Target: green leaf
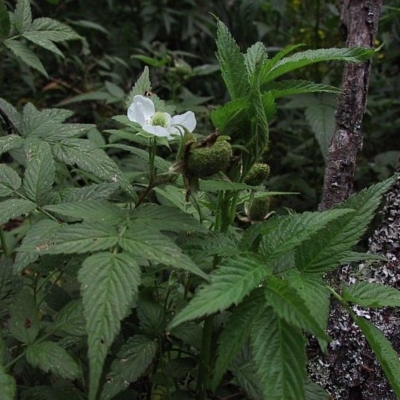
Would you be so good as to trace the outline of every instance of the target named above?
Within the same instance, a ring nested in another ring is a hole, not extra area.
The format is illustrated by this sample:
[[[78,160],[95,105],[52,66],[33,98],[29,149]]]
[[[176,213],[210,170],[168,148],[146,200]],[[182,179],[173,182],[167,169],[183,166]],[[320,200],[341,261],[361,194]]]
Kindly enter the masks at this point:
[[[38,252],[33,250],[40,250],[41,246],[44,242],[46,237],[50,239],[54,233],[63,228],[64,226],[55,221],[47,219],[43,219],[45,220],[40,220],[33,224],[26,235],[22,241],[22,246],[31,247],[27,252],[21,251],[17,252],[13,269],[15,273],[19,273],[31,263],[35,262],[40,256]]]
[[[321,151],[325,159],[327,155],[329,146],[335,130],[336,122],[335,116],[336,106],[336,100],[334,96],[330,95],[317,96],[319,97],[314,96],[316,100],[313,104],[306,107],[305,112],[305,116],[320,146]]]
[[[79,400],[86,400],[85,395],[79,390],[74,387],[66,386],[65,382],[69,381],[63,381],[64,384],[54,385],[55,387],[46,386],[42,385],[27,389],[22,392],[22,396],[21,400],[72,400],[70,399]]]
[[[196,362],[193,358],[189,357],[177,357],[168,362],[165,367],[165,371],[167,376],[171,378],[180,378],[184,377],[192,371],[196,367]]]
[[[164,309],[159,303],[152,302],[144,299],[140,299],[137,303],[136,309],[139,322],[140,331],[150,337],[158,338],[164,332],[166,324],[166,317]]]
[[[306,45],[302,43],[298,43],[296,44],[288,45],[277,53],[272,59],[266,61],[264,66],[263,67],[263,71],[262,73],[264,77],[280,60],[281,60],[287,55],[300,47],[302,47]]]
[[[73,300],[68,303],[60,310],[55,318],[53,328],[56,333],[62,333],[63,335],[78,336],[82,336],[86,335],[85,325],[85,321],[83,317],[83,306],[80,300]]]
[[[24,145],[24,140],[19,136],[15,134],[11,134],[6,136],[0,137],[0,155],[14,149],[20,148]],[[1,107],[1,102],[0,105]]]
[[[4,400],[13,400],[15,399],[17,394],[17,390],[16,383],[14,377],[5,373],[4,369],[0,366],[0,379],[1,395],[1,399]],[[0,18],[0,22],[1,24],[1,20]]]
[[[156,341],[143,335],[136,335],[129,338],[121,348],[111,366],[111,370],[107,375],[107,383],[104,384],[100,399],[103,400],[111,400],[120,392],[126,389],[128,383],[135,382],[143,373],[154,359],[157,348]]]
[[[264,44],[260,42],[257,42],[248,48],[246,54],[244,54],[244,60],[247,71],[247,77],[251,77],[255,71],[256,67],[261,65],[266,61],[267,57],[266,49]]]
[[[397,352],[393,348],[391,344],[379,329],[366,319],[359,317],[355,317],[355,321],[362,331],[371,347],[378,359],[383,370],[397,397],[400,398],[400,383],[398,378],[400,375],[400,363]]]
[[[377,283],[359,282],[347,287],[343,286],[343,298],[345,301],[354,303],[364,307],[372,308],[391,307],[400,307],[400,291],[392,287]]]
[[[47,38],[46,32],[28,31],[29,32],[25,32],[21,35],[33,43],[44,48],[45,49],[52,52],[57,55],[58,55],[63,58],[65,58],[63,54],[53,42]]]
[[[36,252],[42,254],[56,254],[85,253],[89,252],[109,249],[118,243],[118,236],[116,228],[107,223],[94,223],[84,222],[69,225],[65,224],[59,224],[60,228],[58,229],[50,236],[44,232],[41,238],[32,243],[23,244],[17,251],[27,251]]]
[[[17,109],[12,105],[8,102],[2,98],[0,98],[0,107],[2,112],[7,115],[8,118],[16,129],[20,129],[21,123],[21,116]],[[7,137],[11,135],[8,135],[5,137],[1,139],[7,141]]]
[[[81,39],[81,36],[76,33],[72,28],[65,24],[50,18],[38,18],[33,21],[30,31],[33,32],[37,31],[37,38],[40,37],[49,41],[58,42],[66,41],[71,40]]]
[[[195,274],[208,281],[208,275],[198,268],[189,257],[182,253],[181,249],[170,239],[166,236],[151,230],[149,228],[135,222],[130,228],[123,232],[122,236],[120,237],[119,244],[124,250],[144,259],[172,266],[174,268],[181,269]]]
[[[95,222],[97,221],[105,223],[106,222],[115,225],[124,221],[129,214],[124,210],[115,205],[104,200],[83,200],[81,201],[44,206],[43,209],[52,212],[79,219]]]
[[[42,73],[47,79],[48,75],[42,63],[38,57],[23,43],[19,41],[12,39],[8,39],[4,41],[5,46],[10,49],[15,56],[19,58],[25,63],[29,66],[35,69],[41,73]],[[23,1],[29,1],[25,0]]]
[[[267,91],[277,98],[299,94],[319,92],[333,93],[337,94],[342,91],[338,88],[330,85],[320,84],[308,81],[302,80],[284,80],[280,81],[272,82],[261,89]]]
[[[40,323],[34,297],[29,293],[28,289],[25,289],[16,295],[13,302],[10,307],[10,333],[18,340],[26,344],[30,344],[34,342],[39,332],[39,325]]]
[[[32,22],[32,15],[31,11],[30,2],[29,0],[18,0],[14,14],[14,21],[16,29],[21,33],[30,29]]]
[[[39,368],[45,372],[50,372],[63,378],[70,379],[75,379],[81,376],[80,367],[67,351],[57,344],[49,341],[43,341],[45,342],[35,343],[27,347],[26,354],[27,361],[33,366]]]
[[[248,108],[248,103],[246,98],[242,97],[237,99],[229,101],[222,106],[212,111],[211,115],[211,119],[215,127],[216,128],[221,131],[225,134],[229,134],[229,128],[232,123],[238,119],[240,120],[242,116],[244,111]]]
[[[154,204],[146,204],[134,210],[131,216],[134,221],[136,221],[142,225],[156,230],[165,231],[182,232],[180,231],[195,232],[204,232],[209,231],[190,215],[179,210],[173,207],[161,206]]]
[[[218,339],[217,359],[215,365],[212,383],[214,390],[217,388],[224,374],[235,357],[245,343],[251,333],[253,324],[264,311],[266,302],[262,289],[256,289],[238,305],[226,323],[224,328]]]
[[[149,74],[149,69],[146,65],[143,72],[136,82],[134,86],[130,92],[127,98],[126,105],[127,109],[133,102],[133,100],[134,96],[139,95],[143,95],[147,92],[150,92],[152,88],[151,85]]]
[[[314,383],[310,382],[308,383],[307,383],[305,387],[306,391],[306,400],[330,400],[331,396],[320,386]]]
[[[259,285],[262,280],[272,273],[272,269],[263,260],[251,254],[243,254],[226,260],[223,264],[210,275],[211,283],[201,288],[195,296],[185,308],[179,312],[169,325],[169,330],[183,322],[202,317],[226,309],[233,304],[237,304],[243,300],[243,298]]]
[[[26,143],[26,148],[25,146],[27,161],[27,166],[25,171],[24,186],[25,191],[28,198],[40,205],[44,204],[47,199],[47,196],[51,190],[55,179],[55,165],[50,146],[47,142],[42,141],[38,142],[33,142],[31,141]]]
[[[325,329],[327,325],[330,307],[330,292],[326,286],[322,278],[313,274],[302,274],[296,269],[291,269],[285,276],[290,285],[301,297],[304,301],[306,306],[319,326]],[[327,343],[320,339],[319,342],[322,349],[324,350],[324,346]],[[318,304],[318,307],[314,306]]]
[[[12,195],[14,191],[18,190],[21,185],[21,180],[16,171],[10,167],[4,164],[0,164],[0,197],[4,197]]]
[[[10,30],[11,27],[9,14],[5,5],[4,0],[0,0],[0,41],[7,38],[9,36]]]
[[[262,232],[264,233],[260,249],[261,253],[270,260],[286,254],[290,251],[299,246],[311,236],[325,227],[330,221],[341,219],[345,216],[354,214],[354,210],[347,208],[345,209],[331,210],[323,212],[308,212],[275,218],[263,224]]]
[[[66,188],[60,191],[60,196],[63,202],[78,202],[88,200],[107,200],[118,189],[119,185],[115,181],[110,183],[94,184],[86,186],[79,188]]]
[[[305,400],[305,391],[304,386],[306,375],[306,364],[307,360],[305,350],[305,339],[300,329],[279,318],[275,313],[272,308],[267,308],[254,324],[251,334],[251,342],[253,355],[259,377],[260,383],[265,399],[272,400],[292,399],[301,400]]]
[[[360,238],[366,230],[380,201],[383,194],[390,186],[393,182],[393,177],[382,182],[372,186],[352,196],[346,201],[337,207],[336,210],[351,208],[356,212],[346,214],[327,225],[326,228],[317,234],[312,235],[310,239],[301,244],[296,253],[296,268],[303,272],[322,274],[330,271],[336,268],[341,260],[349,254],[352,247],[358,242]]]
[[[247,185],[244,183],[231,182],[222,180],[201,180],[199,186],[199,190],[207,192],[215,192],[227,190],[235,191],[250,190],[255,189],[255,187]]]
[[[245,96],[248,91],[247,77],[248,77],[243,55],[240,50],[225,24],[218,20],[217,27],[217,37],[216,41],[217,47],[217,57],[221,70],[221,74],[226,86],[232,100]]]
[[[95,400],[104,362],[109,348],[120,329],[120,322],[128,313],[136,296],[140,282],[140,269],[131,254],[101,252],[88,257],[83,263],[82,267],[78,274],[78,279],[81,284],[81,291],[83,300],[84,314],[86,321],[86,328],[88,335],[88,351],[90,370],[89,400]]]
[[[292,71],[318,62],[329,61],[363,62],[368,60],[376,51],[372,49],[360,48],[329,48],[325,49],[307,50],[303,52],[299,52],[291,56],[283,58],[279,61],[271,68],[267,65],[263,72],[263,77],[262,81],[264,84],[273,80],[282,75]]]
[[[84,139],[66,139],[54,145],[53,152],[56,158],[60,161],[69,165],[76,165],[83,170],[90,172],[102,179],[113,182],[118,182],[124,191],[134,197],[137,196],[129,182],[122,172],[111,158],[102,150],[96,147],[91,141]]]
[[[29,214],[31,212],[36,209],[37,205],[29,200],[19,199],[11,199],[0,202],[0,225],[5,223],[12,219],[14,219],[23,215]]]
[[[280,279],[273,276],[270,276],[265,287],[265,294],[268,304],[272,306],[277,315],[288,323],[305,330],[314,335],[318,339],[328,341],[329,339],[325,331],[325,326],[321,324],[314,316],[307,304],[303,299],[286,280]]]

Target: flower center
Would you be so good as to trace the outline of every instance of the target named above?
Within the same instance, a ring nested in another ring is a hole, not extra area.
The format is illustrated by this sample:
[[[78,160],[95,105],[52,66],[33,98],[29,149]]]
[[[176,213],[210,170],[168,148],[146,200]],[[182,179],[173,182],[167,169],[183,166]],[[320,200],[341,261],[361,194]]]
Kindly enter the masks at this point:
[[[151,125],[156,126],[160,126],[166,128],[168,124],[167,119],[164,112],[156,112],[152,118],[151,121]]]

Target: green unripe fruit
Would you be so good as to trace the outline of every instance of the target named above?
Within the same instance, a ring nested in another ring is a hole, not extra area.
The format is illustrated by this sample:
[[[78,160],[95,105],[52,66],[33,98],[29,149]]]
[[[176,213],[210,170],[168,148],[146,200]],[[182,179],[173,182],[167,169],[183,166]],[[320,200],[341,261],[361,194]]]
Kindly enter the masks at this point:
[[[186,173],[190,176],[199,178],[208,177],[226,169],[228,167],[232,153],[231,145],[226,141],[218,141],[210,147],[199,147],[191,149],[186,161]]]
[[[264,195],[257,197],[253,198],[253,199],[248,207],[246,207],[246,212],[247,216],[250,221],[262,221],[267,215],[269,211],[270,200],[268,195]]]
[[[265,179],[267,179],[270,173],[270,168],[268,164],[262,163],[255,163],[251,169],[250,170],[244,181],[247,185],[256,186],[257,186],[263,183]]]

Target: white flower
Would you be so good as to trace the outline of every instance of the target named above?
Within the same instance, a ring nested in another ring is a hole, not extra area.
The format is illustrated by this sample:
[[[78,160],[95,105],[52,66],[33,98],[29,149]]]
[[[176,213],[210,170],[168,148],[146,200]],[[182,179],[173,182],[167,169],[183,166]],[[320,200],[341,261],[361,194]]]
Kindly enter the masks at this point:
[[[173,117],[169,114],[165,112],[156,112],[154,104],[150,98],[139,95],[133,97],[133,102],[129,107],[127,113],[128,119],[139,124],[144,131],[159,137],[165,137],[169,139],[174,135],[178,135],[184,133],[182,127],[186,128],[189,132],[193,132],[196,126],[196,120],[193,112],[189,111],[181,115],[177,115]]]

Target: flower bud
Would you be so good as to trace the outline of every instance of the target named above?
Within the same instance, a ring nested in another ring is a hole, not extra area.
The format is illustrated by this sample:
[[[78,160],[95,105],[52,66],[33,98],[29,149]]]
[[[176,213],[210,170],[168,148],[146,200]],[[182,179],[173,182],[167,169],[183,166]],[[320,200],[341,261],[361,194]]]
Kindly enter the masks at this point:
[[[190,152],[186,160],[186,173],[190,176],[200,178],[208,177],[226,169],[228,167],[230,159],[232,155],[232,149],[230,144],[225,140],[215,142],[212,146],[202,147],[193,147]]]
[[[247,206],[245,211],[247,216],[250,221],[262,221],[267,215],[269,211],[269,209],[270,201],[268,193],[263,195],[259,196],[252,199],[251,203]]]
[[[270,173],[270,168],[268,164],[262,163],[255,163],[250,170],[246,177],[244,181],[247,185],[256,186],[257,186],[263,183],[265,179],[267,179]]]

